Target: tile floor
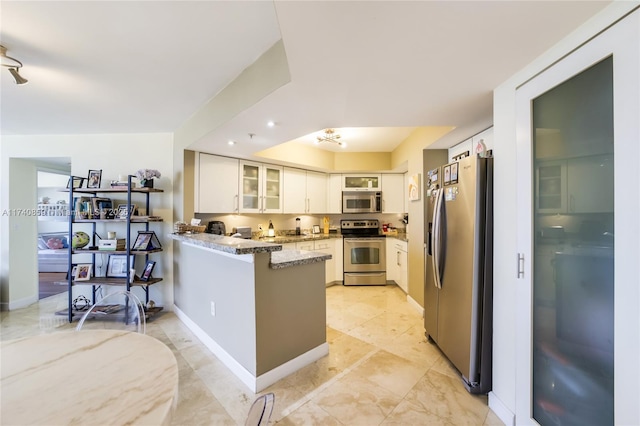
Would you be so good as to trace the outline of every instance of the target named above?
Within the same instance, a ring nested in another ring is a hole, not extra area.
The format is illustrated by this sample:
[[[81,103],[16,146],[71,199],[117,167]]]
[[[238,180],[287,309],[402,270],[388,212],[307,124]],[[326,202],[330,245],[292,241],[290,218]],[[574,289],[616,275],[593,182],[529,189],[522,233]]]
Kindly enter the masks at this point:
[[[277,401],[270,422],[286,425],[503,425],[488,407],[486,396],[472,396],[465,390],[455,371],[435,346],[426,342],[421,315],[407,303],[405,294],[396,286],[355,287],[334,286],[327,288],[327,340],[330,346],[330,354],[276,383],[263,392],[274,392]],[[250,405],[256,396],[243,385],[172,313],[166,312],[155,317],[147,326],[147,333],[169,345],[177,358],[180,374],[179,399],[172,423],[176,425],[230,425],[243,424]],[[53,312],[65,306],[66,293],[44,299],[28,308],[1,313],[1,340],[25,336],[75,328]]]

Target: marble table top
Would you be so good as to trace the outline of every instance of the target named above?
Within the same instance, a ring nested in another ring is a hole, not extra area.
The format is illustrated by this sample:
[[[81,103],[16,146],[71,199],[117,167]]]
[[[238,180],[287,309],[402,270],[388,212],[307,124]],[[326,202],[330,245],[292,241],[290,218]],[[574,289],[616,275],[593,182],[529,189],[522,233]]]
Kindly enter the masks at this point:
[[[178,369],[176,359],[171,350],[163,343],[149,336],[120,330],[83,330],[70,332],[59,332],[0,342],[2,361],[0,373],[2,423],[8,425],[80,425],[141,424],[150,425],[169,424],[177,402],[178,380]]]

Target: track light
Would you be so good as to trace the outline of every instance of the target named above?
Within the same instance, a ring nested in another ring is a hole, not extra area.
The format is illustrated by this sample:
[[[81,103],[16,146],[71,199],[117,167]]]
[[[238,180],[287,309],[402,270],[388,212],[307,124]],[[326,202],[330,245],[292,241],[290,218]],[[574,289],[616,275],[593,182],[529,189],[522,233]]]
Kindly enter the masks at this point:
[[[23,85],[28,83],[28,80],[19,75],[19,68],[9,68],[9,71],[14,78],[17,85]]]
[[[1,64],[3,67],[7,67],[9,71],[14,78],[17,85],[23,85],[28,83],[28,80],[19,74],[19,70],[23,65],[20,61],[16,59],[6,55],[7,49],[3,46],[0,45],[0,54]]]

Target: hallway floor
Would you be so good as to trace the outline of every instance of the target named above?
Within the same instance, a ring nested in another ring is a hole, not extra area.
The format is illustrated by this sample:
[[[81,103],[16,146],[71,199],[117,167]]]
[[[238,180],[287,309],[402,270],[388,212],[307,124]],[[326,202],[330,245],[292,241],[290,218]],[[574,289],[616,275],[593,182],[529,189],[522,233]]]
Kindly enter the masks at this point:
[[[327,288],[327,340],[330,346],[330,354],[263,390],[275,393],[276,403],[270,422],[286,425],[503,425],[488,407],[486,396],[473,396],[466,391],[455,371],[436,347],[426,341],[421,315],[406,302],[406,296],[397,286],[347,287],[339,285]],[[165,312],[154,317],[147,325],[147,334],[159,339],[172,349],[177,359],[180,373],[179,398],[172,425],[230,425],[243,424],[250,405],[256,396],[219,361],[187,328],[173,313]],[[5,340],[37,334],[73,329],[75,324],[68,324],[63,316],[55,316],[53,312],[66,306],[66,292],[45,299],[27,308],[1,313],[1,339]]]

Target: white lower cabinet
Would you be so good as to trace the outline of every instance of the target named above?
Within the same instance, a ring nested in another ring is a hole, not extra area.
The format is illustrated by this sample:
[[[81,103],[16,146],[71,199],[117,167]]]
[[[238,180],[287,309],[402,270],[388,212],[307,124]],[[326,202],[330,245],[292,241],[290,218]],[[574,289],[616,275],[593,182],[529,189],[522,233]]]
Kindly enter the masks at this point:
[[[387,237],[386,242],[386,250],[387,258],[386,262],[387,268],[387,280],[394,281],[406,294],[408,291],[407,246],[407,242],[392,238]]]
[[[334,281],[335,273],[335,267],[336,263],[335,258],[335,240],[331,239],[326,240],[314,241],[314,251],[320,252],[331,255],[333,257],[325,262],[325,280],[326,284],[330,283]]]
[[[327,284],[336,280],[336,265],[337,265],[335,253],[336,253],[336,242],[340,243],[343,241],[336,239],[325,239],[327,240],[307,241],[303,241],[295,243],[283,244],[283,249],[287,249],[287,246],[294,244],[296,250],[315,251],[331,255],[331,259],[325,261],[325,281]],[[340,259],[340,281],[342,278],[342,263]],[[340,255],[343,247],[340,244]]]

